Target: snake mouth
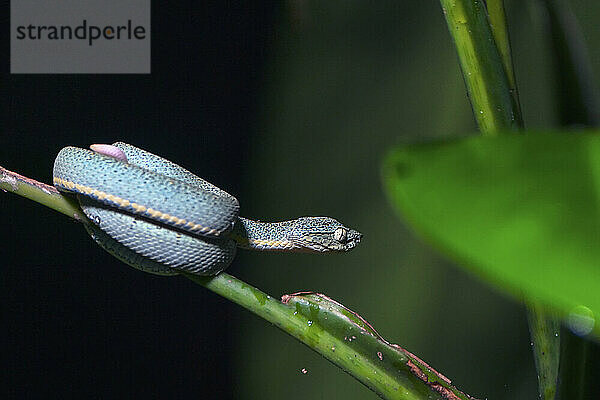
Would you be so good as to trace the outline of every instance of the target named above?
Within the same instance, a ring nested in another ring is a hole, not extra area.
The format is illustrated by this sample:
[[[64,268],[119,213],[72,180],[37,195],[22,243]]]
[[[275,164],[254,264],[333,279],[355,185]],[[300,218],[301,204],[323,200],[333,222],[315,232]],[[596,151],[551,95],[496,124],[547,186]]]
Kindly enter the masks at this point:
[[[348,251],[354,248],[361,242],[363,235],[359,232],[354,230],[350,230],[348,234],[348,238],[346,244],[346,249],[343,251]]]

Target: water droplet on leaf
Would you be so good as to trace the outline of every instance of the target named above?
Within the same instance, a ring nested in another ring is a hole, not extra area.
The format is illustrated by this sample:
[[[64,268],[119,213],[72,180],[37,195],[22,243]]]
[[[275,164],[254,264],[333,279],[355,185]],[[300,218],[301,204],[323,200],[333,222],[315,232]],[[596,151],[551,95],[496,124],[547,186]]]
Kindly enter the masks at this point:
[[[575,334],[579,336],[585,336],[589,334],[593,329],[595,324],[595,320],[593,312],[587,307],[581,305],[572,309],[567,318],[567,323],[571,331]]]

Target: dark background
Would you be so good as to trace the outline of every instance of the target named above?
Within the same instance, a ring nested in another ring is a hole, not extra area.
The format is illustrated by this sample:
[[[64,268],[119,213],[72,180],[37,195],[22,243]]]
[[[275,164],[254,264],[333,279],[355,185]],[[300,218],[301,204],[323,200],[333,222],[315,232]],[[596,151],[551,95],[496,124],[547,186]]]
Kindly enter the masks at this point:
[[[2,392],[20,399],[35,394],[53,398],[67,393],[79,397],[144,397],[171,398],[204,393],[226,398],[232,397],[231,333],[242,310],[182,278],[166,279],[143,274],[122,265],[94,246],[80,225],[48,209],[11,195],[2,196],[2,323]],[[155,1],[152,5],[152,75],[9,75],[8,57],[2,64],[2,166],[49,183],[55,153],[66,144],[86,147],[91,143],[111,143],[119,139],[130,142],[185,165],[231,193],[240,193],[240,171],[247,162],[249,140],[257,111],[258,93],[263,81],[267,48],[273,39],[273,26],[282,6],[260,2],[242,6],[228,6],[223,2],[178,2],[176,6]],[[9,54],[8,21],[2,43],[4,55]],[[7,4],[0,14],[9,15]]]
[[[451,378],[459,388],[479,398],[537,399],[536,375],[523,308],[433,252],[394,215],[381,189],[380,164],[384,154],[394,144],[469,134],[476,131],[453,48],[438,2],[293,1],[273,3],[179,2],[152,4],[152,75],[9,75],[8,55],[4,57],[0,87],[0,166],[49,183],[54,157],[63,146],[125,141],[171,159],[238,197],[244,216],[275,221],[303,215],[331,215],[365,233],[360,247],[344,256],[270,255],[240,252],[228,272],[275,296],[302,290],[322,291],[363,315],[390,341],[402,345]],[[319,356],[264,321],[183,278],[156,277],[125,266],[97,247],[79,224],[28,200],[10,194],[0,195],[0,292],[1,398],[56,397],[243,398],[287,399],[376,398],[373,394]],[[554,126],[552,75],[540,15],[532,3],[508,2],[517,76],[527,127],[545,128]],[[600,5],[590,0],[575,3],[595,72],[600,68],[598,13]],[[9,55],[9,4],[2,3],[2,54]]]

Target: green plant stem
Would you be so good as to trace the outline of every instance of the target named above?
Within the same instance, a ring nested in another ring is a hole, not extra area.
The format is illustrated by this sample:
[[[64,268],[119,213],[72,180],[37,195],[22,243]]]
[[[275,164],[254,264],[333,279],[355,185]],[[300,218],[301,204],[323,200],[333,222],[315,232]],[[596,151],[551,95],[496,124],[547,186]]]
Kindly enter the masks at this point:
[[[479,128],[483,135],[495,134],[499,131],[519,130],[524,127],[512,61],[510,43],[503,0],[487,0],[487,7],[479,0],[441,0],[450,32],[454,39],[467,88]],[[553,335],[558,331],[559,322],[552,310],[540,304],[532,303],[528,308],[528,317],[538,377],[540,394],[544,400],[553,400],[557,390],[558,367],[560,356],[560,339]]]
[[[553,310],[553,309],[535,301],[530,301],[527,307],[528,322],[533,349],[535,363],[538,374],[538,388],[541,400],[554,400],[557,392],[561,346],[560,335],[556,336],[560,330],[560,319]]]
[[[87,219],[77,203],[74,199],[61,195],[54,186],[48,185],[23,176],[5,169],[0,166],[0,189],[8,192],[12,192],[21,196],[37,202],[66,215],[79,221],[85,221]]]
[[[546,23],[543,36],[550,40],[554,73],[555,97],[559,126],[572,126],[570,125],[597,127],[600,120],[599,102],[596,93],[592,70],[583,36],[573,13],[567,1],[549,0],[540,0]],[[579,337],[564,329],[563,333],[559,391],[561,399],[578,400],[592,398],[594,379],[590,379],[591,373],[600,367],[600,357],[598,357],[597,345],[589,342],[586,338]]]
[[[450,33],[454,41],[474,115],[481,132],[485,135],[492,135],[498,132],[519,129],[520,114],[513,97],[501,55],[496,45],[488,20],[485,4],[480,0],[440,0]]]
[[[593,398],[593,391],[588,390],[590,385],[594,380],[587,365],[593,362],[590,358],[590,342],[573,334],[567,329],[563,329],[562,333],[563,341],[563,350],[561,356],[560,377],[561,381],[559,387],[560,399],[581,400]]]
[[[508,28],[503,0],[487,0],[488,17],[490,26],[505,72],[514,107],[516,111],[515,118],[520,129],[524,127],[515,76],[511,52],[511,48]]]
[[[557,392],[557,380],[559,367],[560,353],[560,317],[550,309],[537,302],[530,302],[528,305],[528,319],[536,368],[538,372],[538,377],[540,398],[544,400],[553,400]]]
[[[275,299],[256,288],[226,273],[211,277],[206,277],[189,274],[181,275],[238,304],[286,332],[326,358],[385,399],[412,400],[432,399],[469,400],[473,398],[453,387],[448,379],[434,370],[416,356],[396,345],[388,343],[363,319],[357,314],[324,295],[306,293],[283,296],[283,301]],[[30,199],[47,206],[81,222],[87,222],[86,218],[75,201],[68,196],[64,196],[51,186],[30,179],[0,167],[0,188]]]
[[[396,345],[392,345],[384,340],[359,316],[338,303],[321,294],[311,293],[301,293],[283,296],[282,302],[224,272],[215,277],[202,277],[185,273],[187,278],[240,305],[294,337],[354,377],[381,397],[387,399],[444,399],[443,395],[450,394],[452,399],[470,399],[472,398],[452,387],[449,381],[415,356]]]

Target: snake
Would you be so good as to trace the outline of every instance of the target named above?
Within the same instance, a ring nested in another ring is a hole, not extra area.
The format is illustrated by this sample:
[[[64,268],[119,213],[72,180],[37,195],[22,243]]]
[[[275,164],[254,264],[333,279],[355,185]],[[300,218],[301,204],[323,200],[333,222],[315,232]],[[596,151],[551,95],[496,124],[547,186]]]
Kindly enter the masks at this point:
[[[308,216],[280,222],[268,222],[256,221],[239,216],[239,202],[235,197],[167,159],[126,143],[118,142],[109,145],[92,145],[89,150],[71,146],[63,148],[56,157],[53,170],[53,184],[60,191],[75,195],[88,221],[84,221],[85,230],[99,246],[126,264],[143,271],[158,275],[174,275],[185,273],[208,276],[215,275],[226,269],[232,262],[238,248],[263,251],[322,253],[338,253],[350,251],[360,243],[363,234],[345,226],[334,218],[323,216]]]

